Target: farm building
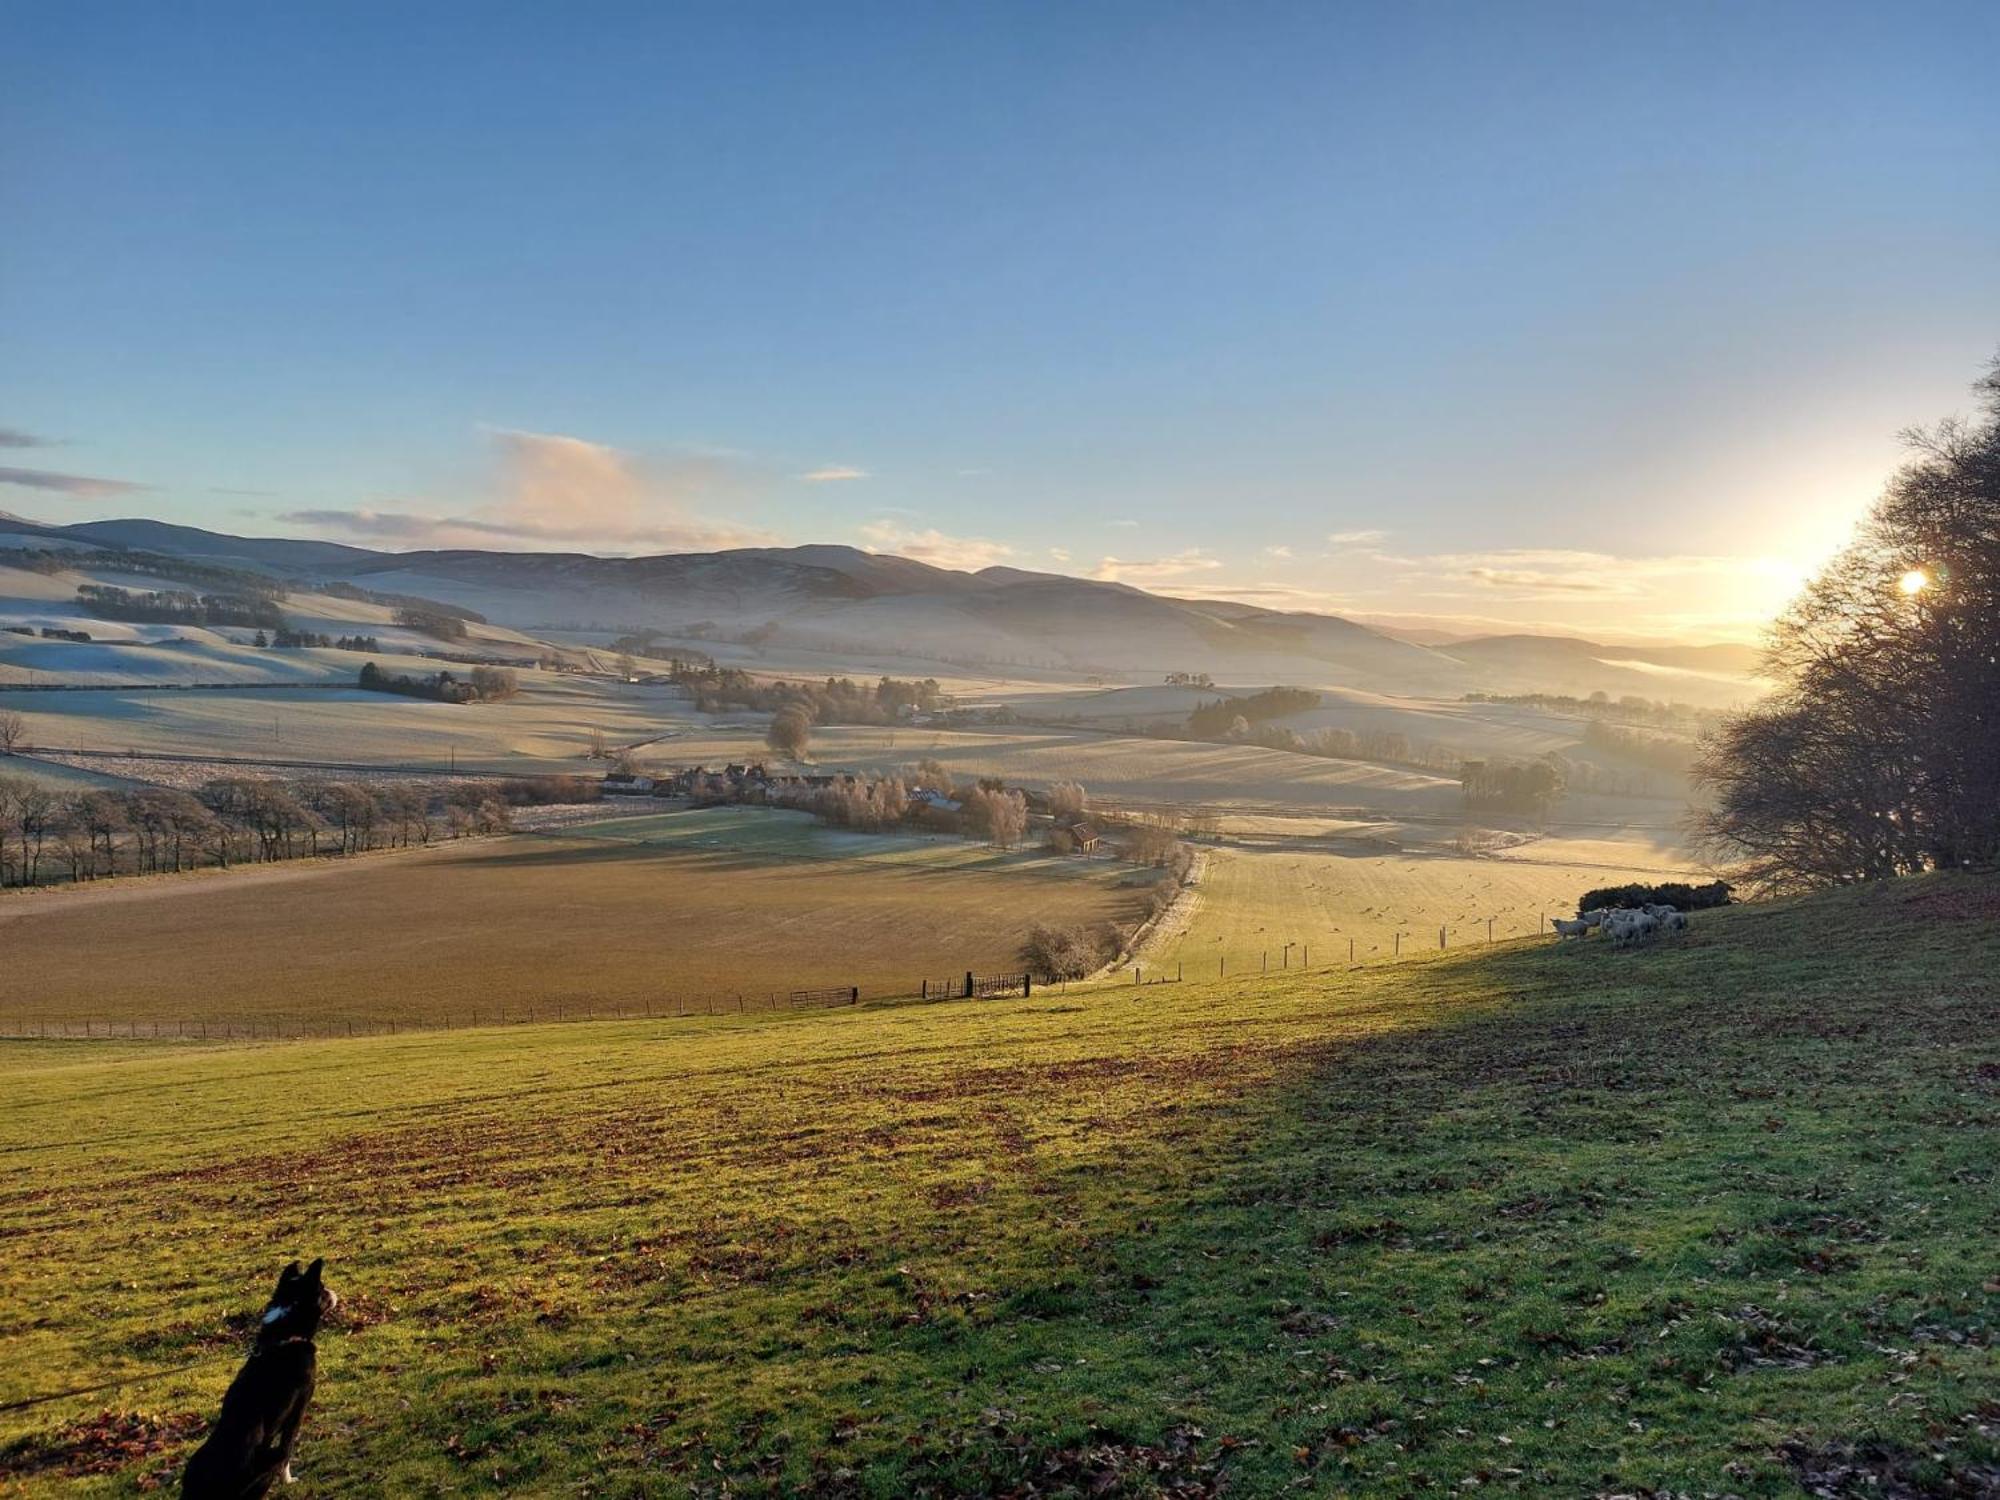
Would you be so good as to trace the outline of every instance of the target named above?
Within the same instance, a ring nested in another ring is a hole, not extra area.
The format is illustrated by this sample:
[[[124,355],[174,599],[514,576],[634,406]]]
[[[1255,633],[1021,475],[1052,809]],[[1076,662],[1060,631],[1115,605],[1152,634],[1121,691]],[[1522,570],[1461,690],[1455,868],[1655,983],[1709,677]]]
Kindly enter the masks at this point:
[[[1069,839],[1076,853],[1083,855],[1094,855],[1101,846],[1101,834],[1085,820],[1073,820],[1057,825],[1059,830]]]

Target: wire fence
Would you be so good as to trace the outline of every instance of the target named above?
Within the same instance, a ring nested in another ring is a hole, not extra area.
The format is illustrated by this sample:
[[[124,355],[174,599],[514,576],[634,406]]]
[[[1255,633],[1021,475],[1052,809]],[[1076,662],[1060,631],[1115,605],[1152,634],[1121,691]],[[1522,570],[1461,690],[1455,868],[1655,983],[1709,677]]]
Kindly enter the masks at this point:
[[[1150,986],[1201,980],[1276,977],[1353,968],[1534,935],[1519,928],[1500,933],[1493,918],[1465,927],[1384,934],[1322,937],[1278,942],[1249,952],[1127,960],[1083,982],[1042,979],[1024,971],[982,975],[970,970],[942,977],[925,976],[913,988],[869,988],[854,984],[776,990],[738,990],[637,999],[581,999],[508,1006],[475,1006],[402,1016],[272,1015],[213,1017],[117,1017],[39,1014],[9,1006],[0,1007],[0,1039],[48,1039],[232,1041],[321,1039],[589,1021],[661,1020],[824,1009],[870,1002],[927,1001],[1031,997],[1038,992],[1067,992],[1073,984]],[[1551,930],[1543,917],[1539,932]]]
[[[865,996],[862,985],[848,984],[775,991],[735,991],[634,1000],[592,1000],[445,1009],[406,1016],[261,1015],[218,1017],[116,1017],[41,1014],[10,1008],[0,1009],[0,1039],[24,1039],[236,1041],[322,1039],[590,1021],[666,1020],[762,1013],[781,1013],[859,1005]],[[1028,973],[980,976],[968,971],[949,980],[923,979],[914,990],[887,988],[867,993],[869,1001],[976,999],[1031,995],[1035,982]]]

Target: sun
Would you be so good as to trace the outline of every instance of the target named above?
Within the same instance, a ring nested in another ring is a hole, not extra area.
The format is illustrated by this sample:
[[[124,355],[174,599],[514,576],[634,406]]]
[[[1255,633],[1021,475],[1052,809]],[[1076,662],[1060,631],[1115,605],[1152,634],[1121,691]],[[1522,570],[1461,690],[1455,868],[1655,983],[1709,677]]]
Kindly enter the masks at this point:
[[[1899,579],[1898,586],[1902,593],[1908,596],[1915,596],[1930,585],[1931,580],[1927,572],[1920,568],[1907,571]]]

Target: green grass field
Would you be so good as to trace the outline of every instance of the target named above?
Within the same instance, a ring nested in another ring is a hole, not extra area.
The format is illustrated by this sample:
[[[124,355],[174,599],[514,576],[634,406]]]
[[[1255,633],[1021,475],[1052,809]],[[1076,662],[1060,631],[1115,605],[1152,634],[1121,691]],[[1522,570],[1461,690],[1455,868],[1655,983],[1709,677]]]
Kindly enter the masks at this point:
[[[804,1016],[551,1027],[268,1046],[13,1044],[0,1048],[0,1402],[197,1361],[193,1370],[0,1415],[0,1482],[23,1494],[129,1494],[171,1476],[232,1373],[243,1329],[283,1259],[325,1253],[348,1311],[321,1339],[322,1382],[291,1493],[1255,1495],[1504,1493],[1989,1494],[2000,1477],[2000,1378],[1991,1349],[2000,1308],[2000,902],[1991,883],[1961,878],[1704,915],[1686,944],[1636,953],[1525,943],[1351,973]]]
[[[1009,850],[945,834],[914,832],[866,833],[825,825],[808,813],[776,808],[725,805],[705,808],[679,807],[659,813],[615,816],[599,822],[571,824],[563,830],[565,837],[599,839],[667,851],[725,853],[784,861],[849,862],[914,871],[986,871],[1065,879],[1102,880],[1118,878],[1103,862],[1052,855],[1035,846]]]
[[[1161,924],[1140,955],[1146,965],[1205,977],[1269,966],[1347,966],[1351,940],[1354,962],[1375,963],[1437,950],[1440,927],[1448,947],[1480,945],[1495,941],[1541,933],[1544,915],[1573,916],[1579,896],[1592,887],[1667,878],[1633,846],[1595,840],[1582,847],[1601,858],[1629,849],[1635,858],[1628,864],[1569,864],[1546,858],[1495,859],[1431,855],[1345,855],[1275,845],[1227,847],[1210,852],[1200,883],[1176,916]],[[1566,841],[1556,840],[1543,852],[1560,855]]]

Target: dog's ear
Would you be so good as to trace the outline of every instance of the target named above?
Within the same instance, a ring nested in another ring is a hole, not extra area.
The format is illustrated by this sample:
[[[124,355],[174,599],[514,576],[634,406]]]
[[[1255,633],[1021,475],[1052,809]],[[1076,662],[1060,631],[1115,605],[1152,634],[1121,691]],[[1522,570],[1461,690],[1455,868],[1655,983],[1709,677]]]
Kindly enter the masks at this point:
[[[301,1276],[300,1263],[294,1259],[281,1272],[270,1300],[273,1304],[291,1301],[289,1294]]]

